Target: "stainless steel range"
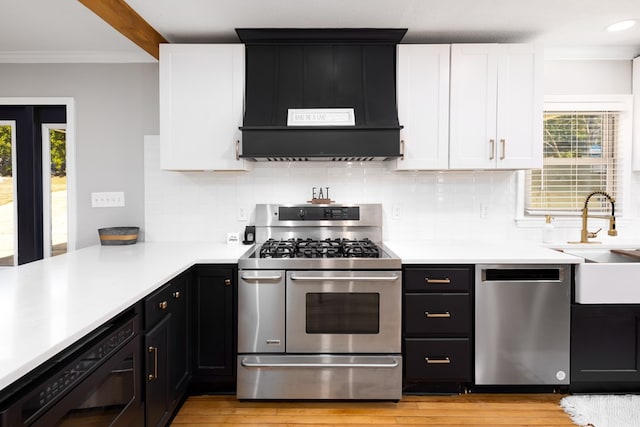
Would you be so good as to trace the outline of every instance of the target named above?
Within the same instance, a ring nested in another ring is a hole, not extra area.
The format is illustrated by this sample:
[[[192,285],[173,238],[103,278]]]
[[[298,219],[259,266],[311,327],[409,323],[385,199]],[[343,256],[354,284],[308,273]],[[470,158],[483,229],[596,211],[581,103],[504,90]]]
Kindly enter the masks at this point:
[[[357,205],[256,205],[256,250],[239,260],[238,372],[237,395],[238,399],[359,399],[400,400],[402,385],[401,328],[401,260],[382,245],[382,207],[378,204]]]

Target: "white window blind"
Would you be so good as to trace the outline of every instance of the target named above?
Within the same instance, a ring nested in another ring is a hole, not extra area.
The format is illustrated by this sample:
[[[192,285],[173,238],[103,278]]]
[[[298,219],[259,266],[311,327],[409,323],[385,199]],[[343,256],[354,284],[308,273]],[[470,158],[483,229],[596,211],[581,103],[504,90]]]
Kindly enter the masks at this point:
[[[527,193],[525,210],[528,215],[561,214],[574,215],[582,210],[586,196],[593,191],[605,191],[617,200],[617,196],[620,191],[618,145],[619,111],[544,111],[544,128],[543,169],[526,171],[526,183]],[[606,212],[611,208],[602,197],[598,196],[589,201],[590,212]]]

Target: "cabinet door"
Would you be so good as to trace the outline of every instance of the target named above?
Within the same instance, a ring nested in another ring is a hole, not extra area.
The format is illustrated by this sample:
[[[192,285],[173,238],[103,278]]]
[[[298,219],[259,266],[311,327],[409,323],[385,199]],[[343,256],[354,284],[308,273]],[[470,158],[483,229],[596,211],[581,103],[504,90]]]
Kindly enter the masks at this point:
[[[469,45],[452,45],[451,66],[451,94],[450,147],[450,169],[507,169],[540,168],[542,164],[543,68],[543,55],[540,47],[524,44],[507,44]]]
[[[640,381],[640,305],[573,305],[571,323],[571,383],[580,382],[603,383]]]
[[[235,273],[233,269],[224,269],[208,267],[198,267],[194,278],[192,295],[193,305],[193,369],[194,381],[211,380],[215,381],[215,377],[233,377],[235,370],[235,335],[236,331],[235,318]]]
[[[449,153],[449,69],[450,45],[426,45],[402,44],[397,47],[397,97],[399,121],[403,128],[401,132],[401,146],[403,157],[394,161],[394,169],[399,170],[410,170],[447,169]]]
[[[160,46],[160,120],[161,168],[173,170],[244,170],[249,165],[243,160],[238,158],[241,140],[241,134],[239,128],[242,124],[244,83],[244,44],[205,45],[166,44]]]
[[[171,314],[167,314],[159,323],[145,334],[144,342],[146,346],[144,347],[146,364],[145,377],[146,382],[145,389],[145,416],[146,420],[145,425],[149,427],[164,426],[167,422],[171,413],[168,400],[168,385],[167,368],[168,364],[167,351],[169,347],[169,323],[171,318]]]
[[[171,316],[168,328],[168,340],[170,344],[168,348],[168,376],[169,400],[172,410],[177,406],[186,391],[190,377],[190,332],[189,323],[188,286],[189,274],[182,274],[171,281],[170,295],[168,296]]]
[[[488,169],[495,168],[496,162],[496,121],[498,50],[499,45],[491,44],[461,44],[451,46],[450,150],[449,168],[458,169]]]
[[[499,46],[498,69],[498,82],[496,155],[497,159],[497,168],[508,169],[542,168],[543,91],[542,87],[543,67],[543,54],[540,48],[532,45],[522,44],[507,44]]]

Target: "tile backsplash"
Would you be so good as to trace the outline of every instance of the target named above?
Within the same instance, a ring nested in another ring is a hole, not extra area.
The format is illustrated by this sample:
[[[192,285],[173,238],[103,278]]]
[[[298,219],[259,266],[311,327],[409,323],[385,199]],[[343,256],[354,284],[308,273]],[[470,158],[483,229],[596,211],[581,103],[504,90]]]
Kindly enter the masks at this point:
[[[145,145],[145,241],[225,241],[228,232],[242,232],[245,226],[253,224],[254,205],[261,203],[305,203],[312,198],[312,187],[329,187],[329,197],[337,203],[383,203],[383,232],[385,240],[451,239],[494,240],[516,239],[541,241],[541,227],[520,227],[516,226],[517,173],[513,171],[432,171],[398,172],[390,171],[386,162],[366,162],[349,164],[342,162],[273,162],[256,163],[251,172],[177,172],[160,170],[158,141],[146,140]],[[248,221],[239,220],[240,209],[249,212]]]

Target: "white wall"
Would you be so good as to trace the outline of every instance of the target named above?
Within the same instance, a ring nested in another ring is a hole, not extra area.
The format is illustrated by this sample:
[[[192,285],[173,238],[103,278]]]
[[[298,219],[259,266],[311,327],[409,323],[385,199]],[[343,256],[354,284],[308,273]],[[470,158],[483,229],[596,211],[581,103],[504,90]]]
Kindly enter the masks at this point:
[[[545,95],[619,95],[632,93],[632,60],[555,60],[553,61],[545,61],[544,68],[544,75]]]
[[[97,229],[104,226],[127,225],[144,225],[143,135],[158,132],[158,64],[142,64],[0,64],[0,97],[73,97],[76,104],[76,129],[77,213],[77,247],[82,247],[99,243]],[[92,191],[125,191],[125,208],[91,208],[90,195]]]
[[[145,143],[146,241],[176,240],[181,241],[224,241],[228,232],[242,232],[245,225],[253,224],[252,217],[249,222],[238,221],[238,208],[244,208],[252,212],[256,203],[304,203],[311,199],[312,187],[330,187],[329,196],[338,203],[383,203],[384,219],[383,233],[386,240],[398,239],[481,238],[494,235],[504,239],[517,233],[537,235],[537,230],[516,230],[514,221],[516,184],[514,172],[391,172],[380,162],[347,163],[311,162],[256,163],[252,172],[184,172],[162,171],[159,167],[159,144],[156,140]],[[400,205],[400,219],[391,219],[392,205]],[[481,205],[487,206],[486,218],[481,218]]]

